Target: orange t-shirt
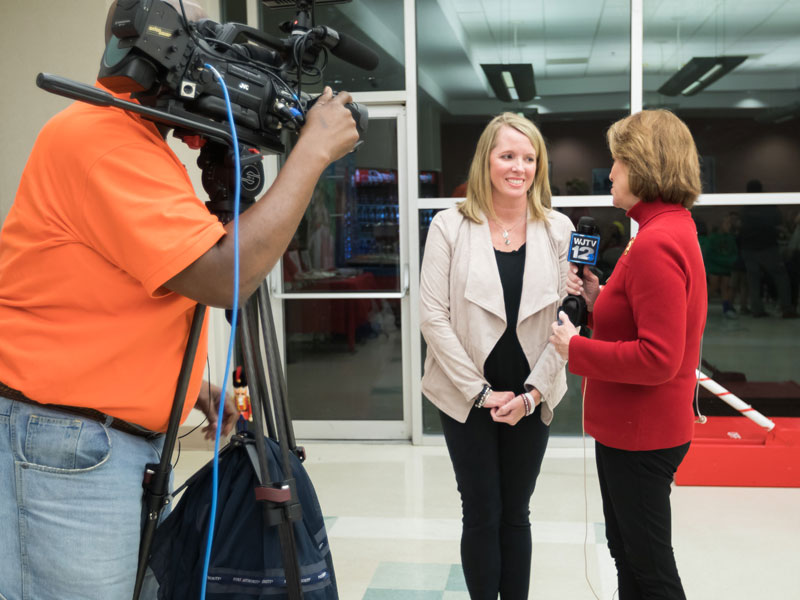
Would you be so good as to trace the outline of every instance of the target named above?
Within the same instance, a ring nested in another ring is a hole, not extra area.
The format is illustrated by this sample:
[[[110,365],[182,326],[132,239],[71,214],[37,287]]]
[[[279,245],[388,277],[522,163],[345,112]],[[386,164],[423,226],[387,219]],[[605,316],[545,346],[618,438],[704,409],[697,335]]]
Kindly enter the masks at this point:
[[[160,287],[202,255],[225,234],[223,227],[195,194],[186,170],[152,123],[120,109],[95,107],[78,101],[51,119],[40,132],[25,168],[14,203],[0,233],[0,381],[39,402],[92,408],[154,430],[165,431],[196,302]],[[193,366],[184,415],[189,413],[199,392],[207,351],[206,322]]]

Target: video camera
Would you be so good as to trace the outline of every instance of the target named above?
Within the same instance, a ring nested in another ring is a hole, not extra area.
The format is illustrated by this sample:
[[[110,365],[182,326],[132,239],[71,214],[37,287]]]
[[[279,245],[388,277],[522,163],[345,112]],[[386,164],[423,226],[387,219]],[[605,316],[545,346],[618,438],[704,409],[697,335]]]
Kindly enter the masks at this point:
[[[208,19],[188,22],[182,2],[180,14],[172,5],[160,0],[118,0],[111,24],[112,35],[103,56],[97,81],[115,93],[129,93],[143,105],[185,120],[205,122],[213,126],[228,118],[223,92],[206,64],[213,66],[223,77],[232,106],[232,112],[240,142],[280,153],[285,150],[280,133],[286,129],[297,131],[303,126],[307,112],[315,101],[300,90],[303,76],[321,77],[329,52],[356,66],[369,70],[377,67],[378,57],[372,50],[326,26],[312,26],[313,0],[297,0],[295,18],[281,27],[289,36],[279,38],[239,23],[220,24]],[[361,136],[368,126],[367,108],[351,102],[349,107]]]

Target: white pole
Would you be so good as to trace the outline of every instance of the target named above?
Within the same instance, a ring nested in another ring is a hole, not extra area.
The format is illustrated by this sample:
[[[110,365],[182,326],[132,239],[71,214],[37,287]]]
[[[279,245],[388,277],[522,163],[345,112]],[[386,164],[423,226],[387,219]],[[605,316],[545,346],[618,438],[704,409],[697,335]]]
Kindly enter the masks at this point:
[[[630,7],[631,11],[630,20],[630,93],[631,115],[641,111],[643,107],[643,0],[631,0]]]
[[[696,370],[696,375],[700,384],[710,392],[724,401],[743,415],[754,421],[758,425],[770,432],[775,427],[775,423],[757,411],[751,406],[723,387],[709,377],[700,370]]]

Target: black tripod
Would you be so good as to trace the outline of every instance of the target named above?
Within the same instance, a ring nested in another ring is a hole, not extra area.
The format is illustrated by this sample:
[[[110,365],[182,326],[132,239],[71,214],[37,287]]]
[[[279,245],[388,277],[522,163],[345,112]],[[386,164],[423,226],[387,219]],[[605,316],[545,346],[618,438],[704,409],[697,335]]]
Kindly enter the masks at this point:
[[[241,321],[235,332],[239,361],[243,360],[251,400],[253,436],[236,435],[233,443],[255,445],[257,459],[254,463],[261,483],[255,491],[256,497],[262,504],[265,525],[278,527],[289,600],[302,599],[302,592],[292,522],[300,519],[302,514],[290,468],[289,453],[293,452],[301,461],[305,459],[303,447],[296,447],[287,400],[286,384],[278,351],[277,339],[266,282],[262,282],[257,291],[245,303],[240,312]],[[139,565],[133,599],[138,600],[149,559],[153,537],[161,512],[171,498],[168,489],[171,461],[185,399],[186,390],[206,307],[197,305],[162,452],[161,462],[157,465],[147,465],[144,484],[144,503],[146,515],[139,552]],[[207,206],[224,223],[233,218],[233,203],[230,198],[231,180],[236,176],[231,149],[215,141],[206,141],[197,162],[203,171],[203,184],[210,197]],[[245,147],[240,147],[243,206],[249,207],[263,186],[263,172],[260,155]],[[283,481],[270,481],[267,452],[264,439],[264,424],[270,438],[280,443],[283,471],[288,478]],[[262,339],[266,366],[262,362]]]

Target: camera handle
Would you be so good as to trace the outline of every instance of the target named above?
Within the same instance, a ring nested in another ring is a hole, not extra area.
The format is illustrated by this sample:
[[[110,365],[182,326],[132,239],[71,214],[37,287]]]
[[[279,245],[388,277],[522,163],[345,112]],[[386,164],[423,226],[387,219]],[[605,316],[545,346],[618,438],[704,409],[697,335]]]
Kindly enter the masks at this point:
[[[182,110],[177,106],[168,106],[171,112],[121,99],[102,89],[48,73],[38,73],[36,80],[37,86],[46,91],[72,99],[103,107],[107,106],[114,107],[138,114],[151,121],[172,128],[194,132],[207,138],[229,146],[234,145],[230,130],[210,119],[203,118]],[[254,147],[265,147],[278,151],[273,140],[260,136],[251,131],[237,126],[237,136],[242,144]]]

